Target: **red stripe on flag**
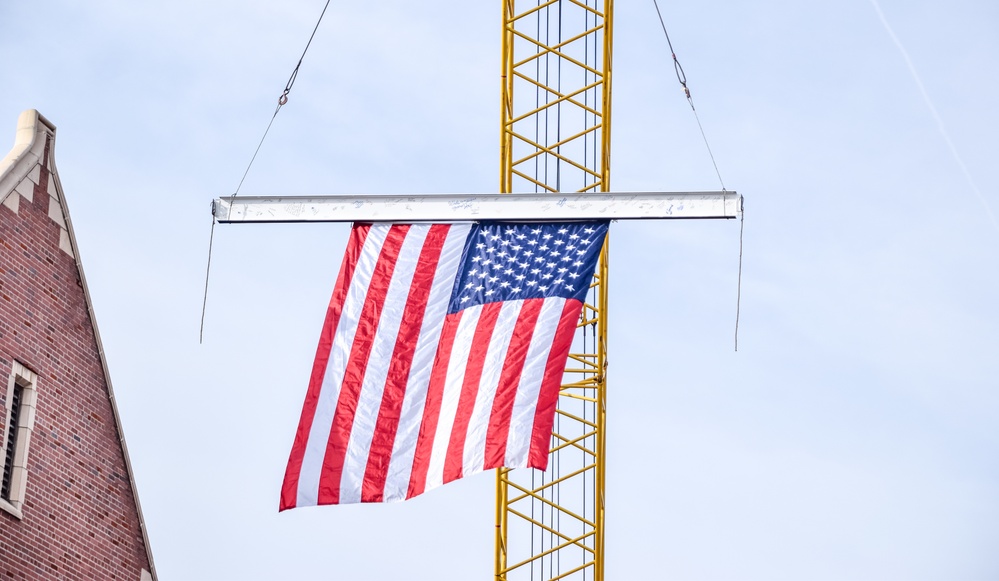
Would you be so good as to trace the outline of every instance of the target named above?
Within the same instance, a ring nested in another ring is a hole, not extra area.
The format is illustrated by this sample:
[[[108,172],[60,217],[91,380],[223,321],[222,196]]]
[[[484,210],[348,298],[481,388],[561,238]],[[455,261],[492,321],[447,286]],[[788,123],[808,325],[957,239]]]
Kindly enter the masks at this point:
[[[464,446],[470,420],[473,411],[490,342],[503,302],[494,302],[482,305],[465,368],[462,387],[445,459],[443,475],[443,484],[462,477]]]
[[[374,269],[353,341],[333,419],[320,479],[318,505],[339,503],[341,478],[345,455],[372,344],[376,336],[381,313],[397,259],[410,225],[393,225],[388,232]]]
[[[512,335],[490,415],[489,425],[485,445],[484,470],[502,466],[504,463],[512,413],[521,375],[541,308],[544,303],[544,299],[529,299],[524,301]]]
[[[449,231],[449,225],[435,224],[430,229],[425,240],[411,285],[388,372],[382,400],[370,448],[362,486],[361,502],[382,502],[392,453],[415,351],[423,324],[423,318],[436,273],[436,267]]]
[[[441,409],[444,386],[454,341],[461,319],[461,312],[445,316],[439,344],[429,382],[426,404],[414,455],[413,466],[406,498],[411,498],[424,492],[438,422]]]
[[[582,302],[567,298],[555,334],[540,388],[528,462],[528,466],[543,470],[547,468],[552,429],[559,391],[569,351],[582,308]]]
[[[311,429],[336,329],[338,325],[346,295],[358,263],[361,251],[371,226],[370,224],[355,224],[352,229],[324,321],[302,413],[292,448],[282,487],[279,511],[296,507],[299,477],[309,434]]]

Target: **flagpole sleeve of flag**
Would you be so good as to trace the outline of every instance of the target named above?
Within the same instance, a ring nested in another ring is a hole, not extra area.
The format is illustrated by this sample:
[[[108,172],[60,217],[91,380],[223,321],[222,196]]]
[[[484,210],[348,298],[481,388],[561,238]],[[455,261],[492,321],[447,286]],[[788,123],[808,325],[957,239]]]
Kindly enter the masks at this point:
[[[554,223],[354,224],[322,329],[306,397],[283,482],[280,510],[304,506],[405,500],[459,478],[501,466],[545,469],[559,388],[572,339],[608,227],[607,221]]]

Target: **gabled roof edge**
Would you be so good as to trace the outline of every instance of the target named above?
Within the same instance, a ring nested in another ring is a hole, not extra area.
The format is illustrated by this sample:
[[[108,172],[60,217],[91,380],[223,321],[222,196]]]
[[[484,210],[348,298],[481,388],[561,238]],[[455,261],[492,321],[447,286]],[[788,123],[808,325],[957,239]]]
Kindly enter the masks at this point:
[[[55,162],[55,126],[36,110],[30,109],[23,112],[19,118],[14,148],[0,163],[0,191],[5,191],[4,185],[10,185],[9,192],[38,164],[44,163],[44,141],[38,149],[38,137],[44,135],[51,135],[47,163],[49,179],[53,180],[73,255],[79,275],[89,318],[90,317],[110,403],[115,422],[136,509],[152,580],[158,579],[156,572],[151,548],[135,480],[120,418],[102,342],[68,208]]]

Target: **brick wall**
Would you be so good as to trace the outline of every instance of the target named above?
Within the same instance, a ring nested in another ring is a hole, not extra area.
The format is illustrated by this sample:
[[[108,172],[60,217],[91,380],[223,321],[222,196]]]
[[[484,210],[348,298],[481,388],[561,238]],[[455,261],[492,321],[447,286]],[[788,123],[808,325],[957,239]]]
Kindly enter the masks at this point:
[[[0,204],[0,410],[6,410],[7,381],[14,359],[37,374],[36,418],[28,452],[27,485],[21,519],[0,509],[0,579],[119,579],[139,581],[151,569],[135,499],[104,372],[103,363],[72,247],[69,243],[62,211],[47,165],[51,136],[45,135],[45,150],[40,162],[10,195],[20,198]],[[0,424],[6,416],[0,411]]]

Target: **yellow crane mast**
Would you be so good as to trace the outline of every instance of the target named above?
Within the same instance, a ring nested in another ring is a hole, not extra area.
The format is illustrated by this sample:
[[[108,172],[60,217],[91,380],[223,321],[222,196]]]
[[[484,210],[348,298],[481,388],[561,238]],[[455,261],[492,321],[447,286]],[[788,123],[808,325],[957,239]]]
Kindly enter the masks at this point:
[[[609,192],[610,170],[611,82],[613,0],[503,0],[500,192]],[[503,468],[497,470],[495,574],[496,580],[569,578],[600,580],[604,579],[604,517],[607,294],[608,256],[605,244],[578,327],[560,395],[547,472],[519,471]]]

